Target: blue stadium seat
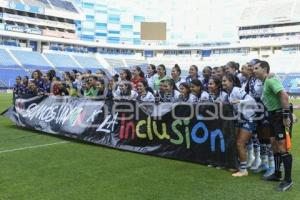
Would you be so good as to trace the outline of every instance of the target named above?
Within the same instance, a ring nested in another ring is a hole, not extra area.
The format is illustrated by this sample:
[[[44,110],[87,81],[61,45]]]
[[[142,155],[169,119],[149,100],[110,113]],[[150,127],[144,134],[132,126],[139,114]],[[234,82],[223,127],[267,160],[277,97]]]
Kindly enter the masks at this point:
[[[118,58],[105,58],[105,59],[111,67],[116,68],[125,67],[124,63],[123,63],[122,59]]]
[[[19,66],[18,65],[13,59],[8,52],[4,49],[0,49],[0,82],[1,88],[12,88],[15,83],[15,79],[17,75],[22,76],[29,75],[29,73],[27,72]]]
[[[24,67],[32,71],[38,69],[42,71],[46,71],[52,69],[53,69],[43,57],[40,53],[36,52],[19,50],[11,50],[11,51],[15,57],[19,60]]]
[[[114,69],[119,75],[120,73],[123,69],[127,69],[124,67],[115,67]]]
[[[5,40],[7,41],[3,41],[0,43],[1,45],[10,46],[14,46],[18,47],[21,45],[14,40]]]
[[[62,51],[63,49],[59,46],[50,46],[50,50],[58,51]]]
[[[96,69],[103,68],[103,66],[98,62],[96,58],[89,56],[85,56],[75,55],[73,56],[79,64],[83,67],[87,69]]]
[[[20,67],[17,67],[18,65],[13,59],[8,52],[4,49],[1,49],[0,47],[0,68],[10,68],[15,69],[16,67],[18,68]]]
[[[64,69],[68,69],[69,72],[72,69],[77,69],[82,70],[82,68],[76,63],[74,61],[69,55],[62,54],[50,53],[46,53],[44,54],[47,58],[56,68],[60,70]]]
[[[146,64],[143,64],[139,65],[146,76],[147,73],[147,70],[148,64],[144,63]]]
[[[76,49],[72,47],[65,47],[65,49],[64,50],[68,52],[76,52]]]
[[[30,76],[30,74],[24,70],[20,68],[12,69],[10,69],[0,68],[0,80],[2,87],[8,88],[12,88],[14,86],[16,77],[19,76],[23,77],[24,76]]]
[[[291,74],[287,74],[283,79],[282,82],[283,86],[287,92],[295,94],[295,93],[299,94],[300,92],[300,87],[298,87],[298,80],[300,80],[300,74],[298,73],[289,73]]]

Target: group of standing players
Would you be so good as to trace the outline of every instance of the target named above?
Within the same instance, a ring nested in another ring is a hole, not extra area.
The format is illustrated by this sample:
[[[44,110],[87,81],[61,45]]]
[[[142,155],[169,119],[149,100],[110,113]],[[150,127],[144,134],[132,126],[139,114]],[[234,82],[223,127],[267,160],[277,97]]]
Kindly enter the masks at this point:
[[[103,73],[97,73],[94,75],[90,73],[81,74],[73,72],[74,76],[70,73],[65,75],[62,83],[49,73],[42,79],[38,72],[33,72],[33,79],[27,87],[24,80],[21,84],[18,79],[15,89],[15,95],[20,95],[24,93],[28,93],[36,95],[40,93],[46,95],[64,95],[79,96],[111,98],[116,100],[125,99],[131,99],[142,102],[187,102],[191,103],[202,102],[200,103],[211,102],[228,103],[232,105],[237,118],[236,123],[236,141],[238,153],[239,165],[239,169],[231,176],[238,177],[247,176],[249,167],[255,173],[263,173],[262,179],[269,181],[280,181],[277,189],[280,191],[285,191],[292,187],[293,183],[291,178],[292,164],[292,156],[287,147],[286,138],[286,132],[290,131],[291,127],[291,112],[288,95],[285,91],[283,85],[275,75],[270,73],[270,67],[268,62],[256,59],[255,58],[241,67],[241,71],[239,71],[239,64],[234,62],[229,62],[224,66],[216,67],[212,68],[207,66],[202,71],[202,76],[199,76],[198,67],[194,65],[190,66],[189,74],[186,78],[182,78],[180,66],[176,65],[172,68],[170,76],[168,76],[165,65],[149,65],[146,74],[137,66],[130,69],[122,69],[119,75],[109,78]],[[282,180],[281,167],[283,162],[284,176]]]

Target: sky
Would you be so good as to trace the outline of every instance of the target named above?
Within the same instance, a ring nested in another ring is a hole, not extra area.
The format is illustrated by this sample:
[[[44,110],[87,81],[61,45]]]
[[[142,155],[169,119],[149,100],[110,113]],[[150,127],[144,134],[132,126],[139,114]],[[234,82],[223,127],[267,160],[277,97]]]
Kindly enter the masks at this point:
[[[220,41],[238,41],[237,30],[237,26],[239,23],[240,17],[244,9],[248,4],[249,0],[172,0],[105,0],[108,4],[126,8],[138,14],[144,15],[148,21],[158,21],[167,22],[167,40],[175,43],[182,42],[192,42],[197,41],[197,42]],[[254,0],[250,0],[251,3]]]

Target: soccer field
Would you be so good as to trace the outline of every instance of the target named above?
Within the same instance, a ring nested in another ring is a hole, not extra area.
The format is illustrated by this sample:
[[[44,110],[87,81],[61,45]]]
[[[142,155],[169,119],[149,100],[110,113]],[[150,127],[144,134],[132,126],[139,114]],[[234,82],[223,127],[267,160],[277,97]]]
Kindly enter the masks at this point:
[[[293,173],[294,187],[290,191],[283,193],[277,192],[273,189],[277,183],[261,181],[260,175],[250,173],[249,177],[233,178],[230,172],[196,164],[155,157],[116,150],[94,145],[81,143],[76,141],[48,135],[34,131],[27,130],[16,126],[6,118],[0,115],[0,200],[58,200],[63,199],[77,200],[108,199],[151,200],[162,199],[166,200],[185,199],[212,199],[245,199],[284,199],[295,200],[300,198],[300,148],[299,123],[295,125],[293,140],[293,152],[294,158]],[[0,94],[0,113],[11,105],[11,94]],[[295,112],[300,120],[300,111]]]

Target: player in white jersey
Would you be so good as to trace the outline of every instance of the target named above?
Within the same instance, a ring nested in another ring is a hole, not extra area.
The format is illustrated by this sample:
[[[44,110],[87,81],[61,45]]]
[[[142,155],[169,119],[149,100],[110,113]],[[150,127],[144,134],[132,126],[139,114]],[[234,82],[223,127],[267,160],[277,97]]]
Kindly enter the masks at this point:
[[[149,87],[147,81],[145,80],[143,80],[139,82],[137,86],[137,90],[138,94],[137,100],[141,102],[150,102],[154,103],[155,102],[155,98],[152,92],[154,91]]]
[[[119,100],[123,99],[130,100],[136,100],[137,96],[138,96],[137,92],[136,92],[132,89],[132,85],[131,82],[127,81],[120,81],[118,85],[118,89],[113,93],[113,96],[115,100]]]
[[[173,80],[171,79],[166,79],[161,83],[164,89],[164,93],[162,99],[159,101],[166,102],[176,102],[180,101],[180,93],[177,89]]]
[[[247,151],[248,155],[247,160],[247,168],[251,168],[253,170],[257,169],[261,163],[260,154],[260,147],[257,134],[256,131],[252,134],[252,136],[247,145]],[[253,70],[251,70],[251,68],[247,67],[251,64],[247,63],[242,66],[241,71],[242,76],[245,77],[244,79],[241,83],[241,88],[244,90],[253,97],[255,97],[249,93],[249,85],[253,86],[256,79],[253,75]],[[255,92],[254,87],[253,90]],[[246,89],[247,87],[247,91]]]
[[[234,82],[235,78],[233,74],[227,74],[222,78],[222,83],[223,89],[227,91],[228,95],[228,100],[233,106],[234,111],[237,116],[237,147],[239,160],[240,162],[239,171],[231,175],[235,177],[247,176],[248,172],[246,167],[247,163],[247,157],[246,144],[251,137],[253,132],[255,129],[255,124],[254,120],[255,116],[256,104],[255,100],[242,89],[238,87],[235,87]]]
[[[208,82],[209,100],[211,102],[228,102],[228,96],[226,92],[222,90],[222,82],[218,77],[214,76],[211,76]]]
[[[171,73],[172,80],[173,80],[175,84],[177,89],[179,89],[180,84],[186,81],[182,78],[181,78],[180,74],[181,76],[181,70],[178,64],[174,64],[176,65],[172,68]]]
[[[198,99],[197,98],[194,94],[192,94],[191,90],[188,83],[187,83],[184,82],[179,85],[180,97],[180,99],[182,102],[193,103],[197,102]]]
[[[153,90],[154,84],[154,80],[157,79],[157,75],[158,76],[156,72],[156,66],[152,64],[151,64],[149,65],[148,65],[147,69],[147,73],[145,77],[148,83],[149,87],[151,87]]]
[[[199,103],[200,102],[208,102],[209,100],[209,95],[205,90],[204,92],[204,88],[200,80],[196,79],[195,79],[191,81],[191,90],[193,94],[197,97]]]
[[[199,79],[200,78],[198,72],[198,67],[196,65],[192,65],[191,67],[190,65],[189,74],[186,78],[185,82],[188,82],[186,83],[191,84],[191,81],[197,79]]]

